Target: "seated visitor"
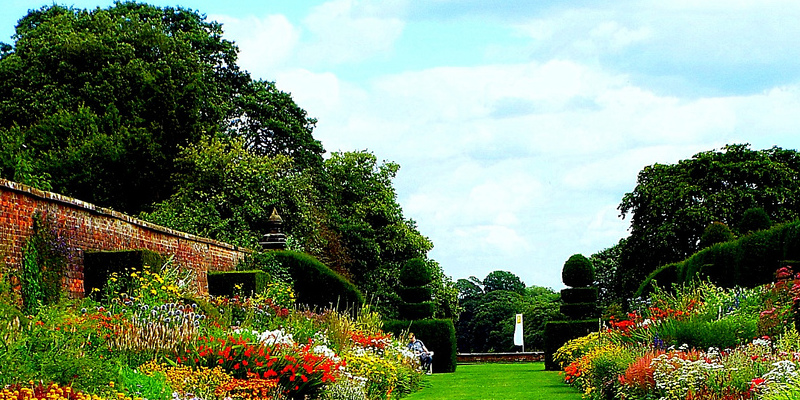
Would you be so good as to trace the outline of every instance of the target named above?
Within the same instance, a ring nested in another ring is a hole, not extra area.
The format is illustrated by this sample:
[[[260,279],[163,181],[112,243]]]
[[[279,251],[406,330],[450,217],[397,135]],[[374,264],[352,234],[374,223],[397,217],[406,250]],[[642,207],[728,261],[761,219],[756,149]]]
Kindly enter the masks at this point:
[[[409,343],[407,347],[412,351],[419,357],[420,361],[421,368],[425,371],[430,375],[432,371],[432,360],[433,352],[427,349],[422,341],[416,339],[414,333],[409,333]]]

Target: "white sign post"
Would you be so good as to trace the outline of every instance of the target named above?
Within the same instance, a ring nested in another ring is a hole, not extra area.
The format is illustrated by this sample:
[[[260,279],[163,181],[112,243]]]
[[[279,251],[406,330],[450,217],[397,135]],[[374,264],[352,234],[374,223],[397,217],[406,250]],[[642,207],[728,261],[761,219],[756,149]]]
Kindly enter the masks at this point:
[[[522,352],[524,352],[523,324],[523,314],[516,314],[516,319],[514,335],[514,345],[518,346],[522,346]]]

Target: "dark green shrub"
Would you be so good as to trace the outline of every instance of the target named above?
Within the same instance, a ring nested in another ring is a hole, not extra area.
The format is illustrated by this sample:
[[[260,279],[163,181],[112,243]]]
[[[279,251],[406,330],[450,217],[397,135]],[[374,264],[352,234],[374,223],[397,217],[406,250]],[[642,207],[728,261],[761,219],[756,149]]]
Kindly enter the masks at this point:
[[[581,303],[596,302],[598,295],[598,288],[594,287],[580,287],[576,288],[568,288],[561,290],[561,298],[564,303]]]
[[[432,318],[435,308],[434,302],[427,301],[429,302],[415,303],[403,303],[399,304],[399,314],[405,319],[414,320]]]
[[[348,309],[359,309],[364,302],[364,297],[354,285],[310,255],[303,253],[291,251],[274,251],[272,253],[277,261],[287,269],[293,281],[293,286],[296,296],[296,302],[311,307],[327,308],[336,307],[341,310]]]
[[[741,234],[745,234],[756,231],[768,229],[772,226],[772,222],[769,216],[763,208],[750,208],[744,212],[738,226],[738,229]]]
[[[579,320],[597,317],[599,313],[596,302],[587,302],[583,303],[565,303],[560,306],[560,312],[570,319],[575,320]]]
[[[432,289],[428,287],[398,287],[398,293],[403,300],[408,303],[419,303],[431,301],[432,295]]]
[[[705,229],[700,239],[699,246],[701,248],[705,248],[718,243],[728,242],[735,239],[735,235],[726,224],[719,222],[711,222]]]
[[[585,287],[591,285],[594,280],[594,268],[590,260],[580,254],[575,254],[568,259],[565,263],[562,272],[562,280],[565,285],[573,287]]]
[[[109,277],[112,273],[116,273],[122,276],[127,276],[133,271],[143,271],[145,270],[157,272],[166,262],[166,258],[156,252],[142,249],[144,250],[109,251],[86,251],[84,254],[84,291],[86,296],[92,296],[95,288],[99,291],[104,287]],[[129,288],[123,287],[119,289],[130,292]]]
[[[553,354],[568,341],[580,337],[584,336],[599,329],[598,321],[593,319],[592,320],[572,321],[554,321],[548,322],[545,326],[544,334],[545,344],[545,369],[551,371],[561,370],[559,365],[553,361]]]
[[[446,373],[455,372],[456,368],[456,334],[455,328],[451,319],[428,319],[426,320],[413,321],[405,320],[389,320],[383,321],[383,331],[397,335],[404,335],[410,332],[415,333],[416,337],[424,343],[429,350],[435,353],[433,360],[433,371],[436,373]]]
[[[407,287],[414,287],[427,285],[429,283],[433,280],[433,272],[432,270],[425,260],[418,258],[407,260],[401,269],[399,277],[401,284]]]
[[[684,284],[698,278],[707,279],[718,286],[727,287],[739,286],[746,287],[753,287],[771,282],[777,269],[793,260],[800,260],[800,220],[790,223],[775,226],[769,229],[753,232],[736,240],[717,244],[700,251],[683,261],[661,267],[649,275],[640,286],[636,296],[645,295],[655,282],[662,287],[669,287],[671,283]]]
[[[291,276],[289,272],[275,257],[275,252],[271,251],[261,252],[256,251],[246,255],[236,266],[234,270],[241,271],[262,270],[269,275],[271,281],[279,281],[292,284]]]
[[[254,270],[252,271],[227,271],[209,272],[207,276],[208,286],[208,294],[215,296],[219,296],[232,297],[236,295],[241,295],[251,297],[265,292],[269,282],[269,278],[268,274],[260,270]]]

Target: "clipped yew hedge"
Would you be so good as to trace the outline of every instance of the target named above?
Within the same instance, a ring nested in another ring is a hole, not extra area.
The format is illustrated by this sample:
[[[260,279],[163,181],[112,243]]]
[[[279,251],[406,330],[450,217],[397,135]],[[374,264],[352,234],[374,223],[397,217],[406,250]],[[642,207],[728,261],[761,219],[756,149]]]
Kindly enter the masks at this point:
[[[576,321],[553,321],[545,323],[545,329],[544,333],[545,339],[545,370],[552,371],[557,371],[562,369],[553,361],[553,356],[558,349],[570,340],[585,336],[592,332],[598,331],[599,325],[597,318],[588,320]]]
[[[596,302],[570,303],[565,303],[560,306],[560,312],[571,320],[582,320],[595,317],[599,314],[599,311]]]
[[[800,235],[800,220],[790,223],[782,224],[766,230],[753,232],[736,240],[713,245],[700,251],[683,261],[662,266],[651,273],[640,286],[636,296],[646,295],[656,284],[661,287],[670,287],[672,283],[683,284],[697,278],[709,280],[717,286],[726,287],[740,286],[745,287],[753,287],[772,282],[776,270],[783,266],[793,265],[796,272],[800,272]]]
[[[455,372],[457,360],[456,339],[456,332],[452,320],[448,319],[429,319],[425,320],[387,320],[383,321],[383,331],[397,335],[406,335],[410,332],[414,333],[417,339],[421,340],[429,350],[434,352],[433,363],[433,372],[438,373],[448,373]]]
[[[289,251],[276,251],[271,253],[278,262],[287,269],[292,279],[297,303],[306,305],[313,308],[336,308],[340,310],[353,309],[359,309],[364,303],[364,296],[354,285],[342,276],[329,268],[312,256],[304,253]]]
[[[264,293],[269,282],[269,275],[261,270],[253,270],[249,271],[231,271],[209,272],[207,276],[208,288],[209,295],[218,296],[232,297],[236,295],[242,295],[251,297],[257,294]]]
[[[566,288],[561,290],[561,300],[565,303],[585,303],[589,302],[593,303],[597,301],[598,293],[598,288],[594,287],[579,287],[575,288]]]

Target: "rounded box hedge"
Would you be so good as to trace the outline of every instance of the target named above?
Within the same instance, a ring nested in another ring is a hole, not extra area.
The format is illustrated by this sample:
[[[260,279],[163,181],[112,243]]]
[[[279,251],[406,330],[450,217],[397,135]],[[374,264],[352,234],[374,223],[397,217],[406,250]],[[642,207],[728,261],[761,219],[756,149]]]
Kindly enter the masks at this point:
[[[295,291],[297,303],[319,308],[358,309],[364,304],[364,298],[361,292],[351,283],[339,274],[332,270],[310,255],[303,253],[291,251],[276,251],[271,253],[289,272],[293,281],[293,287]]]
[[[417,339],[421,340],[429,350],[434,352],[433,363],[433,372],[438,373],[448,373],[455,372],[457,363],[456,332],[452,320],[448,319],[429,319],[425,320],[387,320],[383,321],[383,330],[388,333],[399,335],[414,333]]]

